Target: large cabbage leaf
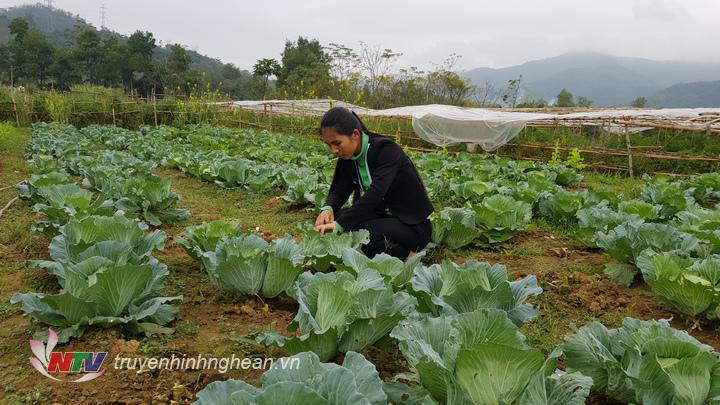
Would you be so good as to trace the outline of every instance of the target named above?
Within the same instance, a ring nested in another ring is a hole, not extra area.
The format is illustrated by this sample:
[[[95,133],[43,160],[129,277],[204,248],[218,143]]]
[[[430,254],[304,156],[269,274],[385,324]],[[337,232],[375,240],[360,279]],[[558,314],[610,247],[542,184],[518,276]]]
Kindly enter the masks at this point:
[[[387,285],[380,274],[371,270],[358,271],[357,276],[345,271],[329,273],[302,273],[287,293],[299,303],[298,312],[289,328],[292,331],[299,328],[299,336],[289,338],[270,332],[259,335],[257,341],[266,345],[279,346],[285,353],[294,354],[304,351],[313,351],[325,362],[341,352],[358,351],[376,342],[387,334],[401,320],[415,308],[416,300],[403,291],[395,293],[391,286]]]
[[[181,300],[182,296],[170,297],[153,297],[152,290],[161,283],[164,276],[158,276],[150,265],[116,265],[110,260],[99,257],[93,257],[80,263],[64,266],[65,281],[63,290],[57,294],[49,295],[38,293],[15,293],[11,299],[11,304],[21,304],[24,311],[34,319],[48,325],[61,328],[59,335],[62,341],[67,341],[70,337],[82,335],[87,327],[93,326],[108,327],[122,325],[137,333],[143,332],[149,335],[155,333],[171,333],[172,329],[161,327],[174,319],[178,309],[166,303]]]
[[[196,261],[200,261],[203,253],[215,251],[217,244],[228,237],[238,236],[243,233],[239,221],[218,220],[189,227],[185,229],[184,237],[176,237],[175,241],[182,246],[191,257]]]
[[[481,236],[487,243],[492,244],[504,242],[510,239],[519,232],[525,229],[531,218],[532,214],[532,206],[529,204],[504,195],[497,194],[486,198],[479,204],[473,207],[476,214],[475,221]]]
[[[342,263],[342,256],[345,249],[350,248],[357,250],[369,242],[369,232],[365,229],[353,232],[320,234],[319,232],[312,230],[307,231],[301,244],[303,254],[307,259],[307,264],[316,270],[323,272],[335,265]]]
[[[719,314],[718,309],[720,302],[720,256],[716,255],[701,259],[692,258],[677,252],[658,252],[648,249],[637,259],[637,265],[641,271],[644,279],[662,303],[691,316],[695,316],[705,313],[708,317],[717,318]]]
[[[201,260],[214,285],[227,290],[247,294],[258,294],[265,297],[275,297],[285,291],[295,280],[302,271],[303,258],[300,247],[288,234],[284,238],[273,240],[270,244],[256,234],[246,234],[239,236],[226,238],[220,241],[213,252],[203,252]]]
[[[425,255],[424,251],[418,253],[404,261],[384,253],[377,254],[371,259],[355,249],[347,248],[342,253],[343,264],[335,266],[339,270],[349,271],[356,275],[360,272],[366,270],[372,270],[376,271],[384,278],[385,282],[391,285],[397,291],[403,288],[410,280],[413,277],[415,268],[421,265],[421,260]]]
[[[59,284],[63,287],[65,280],[65,269],[67,265],[79,263],[93,257],[102,257],[118,265],[130,264],[135,265],[147,264],[152,268],[157,280],[168,274],[167,267],[152,256],[154,251],[163,249],[165,240],[165,233],[157,230],[149,233],[145,233],[147,226],[140,221],[127,218],[119,213],[113,216],[92,216],[81,219],[73,219],[59,229],[59,234],[52,239],[48,250],[53,261],[38,260],[28,261],[28,267],[40,267],[57,276]],[[153,285],[152,291],[159,291],[162,287],[162,283]]]
[[[439,214],[433,213],[430,218],[432,222],[432,241],[437,244],[442,246],[446,246],[452,249],[456,249],[465,246],[469,244],[478,237],[478,230],[475,225],[476,221],[476,214],[472,209],[464,208],[445,208]]]
[[[620,401],[631,403],[682,403],[693,404],[714,403],[720,393],[720,365],[717,354],[711,347],[701,343],[686,333],[673,328],[665,321],[643,321],[625,317],[621,328],[609,330],[596,321],[582,327],[574,334],[566,336],[562,346],[568,371],[577,371],[593,378],[593,391],[603,391]]]
[[[317,355],[311,352],[304,352],[290,357],[282,358],[273,363],[273,367],[262,375],[261,382],[262,388],[256,388],[242,381],[230,380],[213,382],[197,393],[196,405],[224,405],[228,404],[245,405],[273,405],[277,404],[292,405],[384,405],[388,403],[387,397],[383,390],[383,385],[375,366],[358,353],[350,351],[345,355],[342,365],[331,363],[321,363]]]
[[[515,324],[521,325],[535,318],[539,313],[532,305],[525,302],[528,298],[542,293],[542,288],[538,286],[535,276],[531,275],[517,281],[509,281],[505,266],[498,264],[490,265],[489,263],[470,260],[462,264],[458,264],[448,261],[430,266],[417,266],[411,282],[410,292],[419,302],[418,310],[436,315],[445,314],[451,315],[468,312],[483,308],[492,308],[504,311]]]
[[[592,380],[577,373],[565,374],[559,372],[552,375],[558,353],[554,353],[546,360],[541,352],[526,345],[524,337],[502,311],[495,309],[480,309],[472,312],[435,318],[410,319],[400,322],[390,335],[398,340],[400,349],[416,373],[416,378],[431,398],[439,403],[460,404],[583,404],[592,384]],[[387,384],[388,391],[397,397],[400,386]],[[421,403],[424,398],[416,396],[414,403]]]

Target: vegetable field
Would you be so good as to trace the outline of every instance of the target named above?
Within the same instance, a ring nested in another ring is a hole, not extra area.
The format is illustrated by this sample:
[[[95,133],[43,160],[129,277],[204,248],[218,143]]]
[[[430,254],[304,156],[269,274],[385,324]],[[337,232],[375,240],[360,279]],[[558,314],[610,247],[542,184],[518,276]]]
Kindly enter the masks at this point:
[[[405,262],[383,254],[369,260],[358,249],[369,240],[366,232],[320,235],[309,226],[326,197],[335,161],[317,139],[215,126],[141,127],[137,132],[104,125],[79,128],[61,124],[37,124],[26,130],[0,124],[0,205],[10,202],[0,214],[1,314],[0,375],[3,403],[76,403],[325,404],[445,404],[720,403],[720,358],[715,350],[720,343],[720,220],[720,173],[710,173],[682,180],[646,177],[640,180],[587,175],[560,164],[548,165],[466,153],[408,153],[420,172],[434,205],[432,246]],[[29,339],[56,341],[63,352],[107,351],[105,374],[84,383],[59,383],[40,375],[30,363]],[[216,370],[117,369],[116,357],[198,356],[276,358],[292,356],[299,368]]]

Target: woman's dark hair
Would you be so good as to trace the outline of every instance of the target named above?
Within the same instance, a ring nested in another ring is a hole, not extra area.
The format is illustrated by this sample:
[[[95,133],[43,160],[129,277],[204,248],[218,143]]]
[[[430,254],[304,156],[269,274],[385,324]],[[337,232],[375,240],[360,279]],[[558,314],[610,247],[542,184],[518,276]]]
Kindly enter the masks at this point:
[[[339,134],[350,136],[353,132],[356,129],[362,133],[370,135],[376,135],[368,130],[362,121],[355,112],[345,107],[333,107],[324,114],[320,123],[320,131],[325,128],[332,128]]]

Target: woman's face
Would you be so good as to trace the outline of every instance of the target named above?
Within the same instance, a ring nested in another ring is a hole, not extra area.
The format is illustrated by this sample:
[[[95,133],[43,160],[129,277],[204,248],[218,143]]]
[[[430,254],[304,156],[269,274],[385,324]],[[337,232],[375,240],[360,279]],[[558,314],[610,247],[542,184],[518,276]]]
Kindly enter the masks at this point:
[[[356,128],[350,136],[337,133],[335,128],[323,128],[321,131],[321,136],[331,152],[337,157],[344,160],[348,160],[355,154],[361,153],[361,138],[360,133]]]

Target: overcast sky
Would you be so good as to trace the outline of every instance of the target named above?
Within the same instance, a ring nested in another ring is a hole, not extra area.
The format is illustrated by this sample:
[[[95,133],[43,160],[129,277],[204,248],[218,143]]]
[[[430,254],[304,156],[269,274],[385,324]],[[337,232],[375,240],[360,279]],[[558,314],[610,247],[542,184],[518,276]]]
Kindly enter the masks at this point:
[[[158,40],[183,44],[199,52],[248,69],[261,57],[279,58],[286,39],[294,40],[300,35],[318,39],[323,45],[334,42],[357,48],[360,41],[389,48],[404,54],[398,65],[426,68],[440,62],[453,52],[462,55],[459,69],[482,67],[506,67],[571,51],[595,51],[621,56],[632,56],[660,60],[720,61],[720,0],[525,0],[474,0],[352,1],[308,0],[304,1],[280,0],[233,1],[229,0],[182,1],[156,0],[54,0],[56,7],[75,13],[96,26],[100,26],[101,4],[106,6],[106,26],[125,35],[140,30],[152,31]],[[0,0],[0,7],[32,3],[27,1]]]

